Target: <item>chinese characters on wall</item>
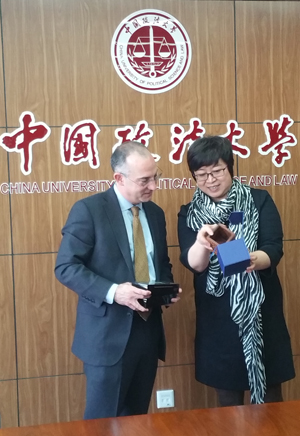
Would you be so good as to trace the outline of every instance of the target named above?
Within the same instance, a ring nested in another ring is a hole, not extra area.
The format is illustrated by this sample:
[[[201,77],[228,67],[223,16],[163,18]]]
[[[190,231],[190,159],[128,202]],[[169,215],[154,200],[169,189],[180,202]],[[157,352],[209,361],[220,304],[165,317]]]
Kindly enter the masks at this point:
[[[100,167],[100,161],[97,143],[97,138],[101,130],[93,120],[83,120],[71,126],[67,124],[63,125],[61,131],[60,150],[61,162],[65,165],[78,165],[84,162],[88,162],[89,166],[94,169]],[[25,175],[29,175],[32,170],[34,149],[33,144],[45,142],[51,133],[51,128],[42,122],[36,122],[33,113],[27,111],[22,113],[19,119],[21,127],[10,133],[5,133],[0,136],[0,144],[6,151],[20,154],[20,170]],[[292,154],[289,148],[297,144],[296,136],[288,131],[294,122],[289,115],[281,115],[279,120],[267,120],[263,122],[263,126],[267,140],[257,146],[258,152],[262,155],[272,154],[272,163],[277,167],[282,167],[286,161],[291,158]],[[182,163],[186,151],[195,139],[205,136],[205,130],[199,118],[191,118],[188,127],[175,123],[170,128],[170,136],[171,150],[169,154],[169,161],[176,165]],[[138,141],[148,147],[153,136],[153,132],[146,121],[142,120],[138,122],[136,126],[126,126],[115,130],[115,137],[113,141],[112,151],[121,144],[127,141]],[[232,144],[234,154],[242,158],[248,158],[251,152],[247,146],[240,143],[240,139],[244,136],[244,131],[235,120],[228,120],[227,125],[227,131],[220,136],[228,138]],[[162,157],[157,154],[152,154],[157,162]]]

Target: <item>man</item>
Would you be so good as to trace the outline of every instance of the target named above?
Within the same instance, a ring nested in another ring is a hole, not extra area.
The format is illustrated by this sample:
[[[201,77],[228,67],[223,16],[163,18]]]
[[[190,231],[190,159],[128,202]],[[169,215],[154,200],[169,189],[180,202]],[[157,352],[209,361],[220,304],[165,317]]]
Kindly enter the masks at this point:
[[[135,142],[127,142],[117,148],[110,159],[114,175],[115,184],[105,192],[80,200],[73,207],[62,231],[63,237],[56,261],[55,273],[58,280],[78,294],[77,320],[72,348],[73,353],[84,362],[84,370],[87,381],[85,419],[147,413],[157,369],[158,358],[163,360],[165,355],[165,341],[160,308],[153,309],[146,321],[142,318],[148,311],[137,300],[147,298],[151,295],[150,291],[141,289],[132,285],[135,280],[134,263],[133,221],[132,206],[138,206],[145,241],[150,281],[173,282],[167,250],[165,217],[162,209],[150,201],[159,177],[157,166],[150,152],[142,144]],[[180,298],[175,298],[171,301],[175,302]]]

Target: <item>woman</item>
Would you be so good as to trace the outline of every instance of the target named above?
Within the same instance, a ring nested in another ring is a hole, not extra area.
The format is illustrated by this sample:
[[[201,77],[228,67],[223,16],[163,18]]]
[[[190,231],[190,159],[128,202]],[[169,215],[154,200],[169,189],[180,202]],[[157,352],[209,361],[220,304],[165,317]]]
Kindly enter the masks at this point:
[[[187,159],[190,171],[197,183],[197,187],[191,203],[182,207],[178,215],[178,234],[181,252],[180,261],[194,273],[196,316],[195,361],[196,379],[200,382],[216,388],[220,406],[244,404],[244,391],[250,389],[252,403],[282,401],[281,383],[295,376],[289,335],[283,313],[282,289],[277,275],[276,268],[282,256],[282,228],[279,214],[273,201],[267,191],[250,188],[233,178],[233,156],[231,143],[225,138],[214,136],[197,139],[188,150]],[[244,272],[223,278],[218,259],[206,237],[212,236],[219,223],[226,225],[239,238],[243,237],[250,254],[250,265]],[[229,222],[229,216],[232,211],[242,211],[244,215],[243,224],[234,225]]]

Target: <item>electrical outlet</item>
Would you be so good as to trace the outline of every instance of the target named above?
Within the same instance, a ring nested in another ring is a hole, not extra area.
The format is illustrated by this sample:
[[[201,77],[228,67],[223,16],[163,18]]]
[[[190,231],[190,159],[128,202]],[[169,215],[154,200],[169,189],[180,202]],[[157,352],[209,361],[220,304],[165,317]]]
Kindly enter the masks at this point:
[[[156,391],[157,407],[158,408],[165,408],[174,407],[174,390],[159,390],[161,391]]]

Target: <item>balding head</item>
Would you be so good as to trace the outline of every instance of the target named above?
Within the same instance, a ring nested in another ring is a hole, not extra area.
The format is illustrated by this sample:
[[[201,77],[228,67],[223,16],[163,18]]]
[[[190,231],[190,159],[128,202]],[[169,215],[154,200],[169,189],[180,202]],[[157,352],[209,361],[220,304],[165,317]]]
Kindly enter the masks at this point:
[[[119,172],[123,172],[121,173],[127,174],[128,168],[127,169],[128,163],[128,157],[134,154],[138,154],[140,156],[144,158],[148,158],[152,155],[144,145],[138,142],[132,141],[128,141],[118,146],[114,152],[111,157],[111,166],[114,173]]]
[[[119,146],[112,155],[111,161],[111,165],[114,172],[114,177],[119,191],[127,200],[133,204],[137,204],[141,202],[146,202],[150,200],[154,191],[157,189],[157,180],[158,168],[152,155],[145,146],[137,142],[127,142]]]

